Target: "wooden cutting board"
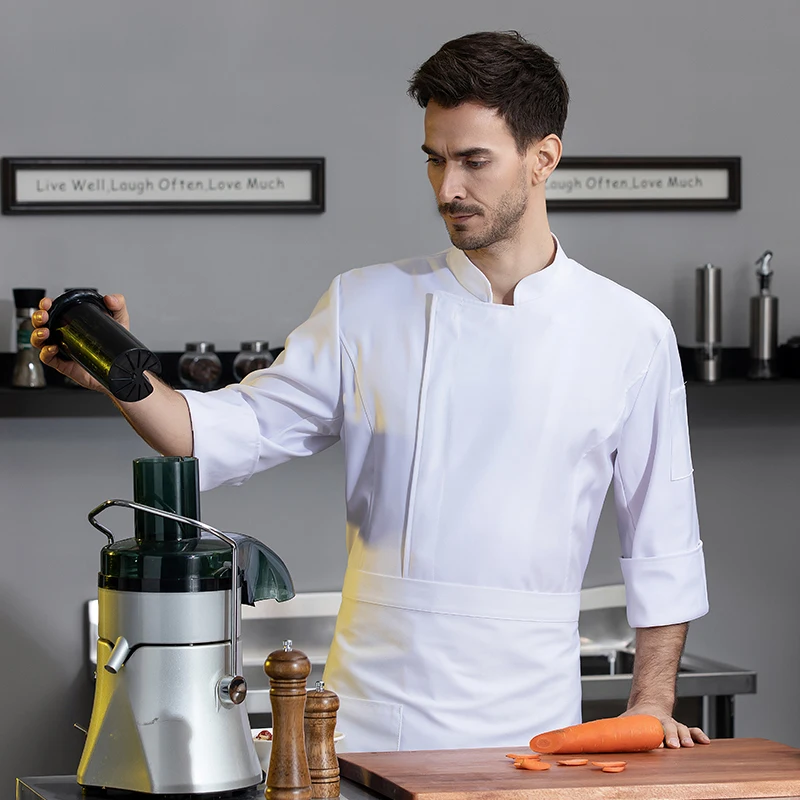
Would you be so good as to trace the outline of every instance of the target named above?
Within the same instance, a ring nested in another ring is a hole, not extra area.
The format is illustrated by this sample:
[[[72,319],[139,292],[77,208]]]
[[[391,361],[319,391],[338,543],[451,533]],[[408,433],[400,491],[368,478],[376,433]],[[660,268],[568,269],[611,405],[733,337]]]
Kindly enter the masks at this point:
[[[644,753],[591,755],[589,766],[573,767],[556,766],[556,761],[567,756],[542,756],[542,760],[552,763],[550,770],[538,772],[515,769],[505,753],[528,753],[529,747],[366,753],[344,753],[339,756],[341,775],[393,800],[567,800],[623,800],[630,798],[653,800],[729,800],[733,798],[800,798],[800,750],[764,739],[716,739],[710,744],[677,750],[661,749]],[[591,766],[591,760],[626,760],[627,768],[623,773],[605,773]]]

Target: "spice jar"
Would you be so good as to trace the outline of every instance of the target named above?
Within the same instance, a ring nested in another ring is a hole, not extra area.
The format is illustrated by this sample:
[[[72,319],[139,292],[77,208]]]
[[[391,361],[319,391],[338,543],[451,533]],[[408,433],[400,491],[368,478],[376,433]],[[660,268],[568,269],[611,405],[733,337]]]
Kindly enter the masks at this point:
[[[186,388],[205,391],[215,388],[218,384],[222,373],[222,366],[219,357],[216,353],[214,344],[210,342],[195,342],[186,344],[186,349],[179,359],[178,364],[178,373],[180,381]]]
[[[241,380],[248,374],[254,371],[264,369],[270,366],[273,362],[274,358],[270,352],[267,341],[254,341],[250,342],[242,342],[240,351],[235,358],[233,364],[233,373],[237,380]]]

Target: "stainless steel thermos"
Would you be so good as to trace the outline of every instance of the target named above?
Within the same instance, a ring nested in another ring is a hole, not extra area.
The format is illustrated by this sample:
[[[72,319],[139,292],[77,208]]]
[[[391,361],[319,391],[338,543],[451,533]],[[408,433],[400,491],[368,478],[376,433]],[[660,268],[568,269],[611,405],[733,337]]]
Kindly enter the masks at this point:
[[[721,305],[721,269],[709,263],[696,270],[696,363],[698,379],[707,382],[716,382],[721,376],[722,338]]]

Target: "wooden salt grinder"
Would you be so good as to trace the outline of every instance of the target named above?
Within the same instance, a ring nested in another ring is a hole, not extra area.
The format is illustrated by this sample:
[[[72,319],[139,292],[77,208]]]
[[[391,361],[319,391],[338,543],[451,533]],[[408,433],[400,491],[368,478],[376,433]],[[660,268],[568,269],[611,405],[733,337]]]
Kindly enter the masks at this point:
[[[310,800],[312,793],[311,781],[305,749],[304,724],[304,710],[306,699],[306,685],[311,666],[308,658],[302,651],[292,649],[292,640],[285,640],[283,649],[272,652],[264,663],[264,670],[270,679],[270,695],[273,723],[273,738],[265,792],[267,800]]]
[[[323,681],[317,681],[314,689],[307,692],[305,711],[305,744],[312,786],[312,798],[337,798],[340,793],[340,771],[334,743],[334,736],[337,712],[340,704],[339,698],[334,692],[325,689]]]

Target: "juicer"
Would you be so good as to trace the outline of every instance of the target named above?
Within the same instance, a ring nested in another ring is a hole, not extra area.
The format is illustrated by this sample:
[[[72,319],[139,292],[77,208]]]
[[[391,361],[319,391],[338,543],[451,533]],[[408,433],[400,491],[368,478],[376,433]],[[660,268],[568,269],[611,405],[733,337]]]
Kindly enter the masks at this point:
[[[88,792],[111,789],[157,795],[197,796],[244,791],[261,783],[262,772],[253,744],[245,703],[247,688],[242,672],[240,640],[241,605],[271,598],[283,602],[295,594],[285,563],[259,540],[240,534],[222,532],[199,521],[199,485],[196,459],[159,457],[134,460],[134,501],[109,499],[88,513],[89,522],[109,538],[102,550],[98,586],[97,676],[93,709],[76,781]],[[95,518],[112,505],[135,510],[134,537],[116,541],[111,531]]]

